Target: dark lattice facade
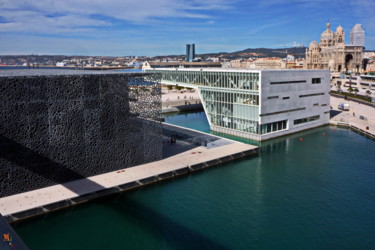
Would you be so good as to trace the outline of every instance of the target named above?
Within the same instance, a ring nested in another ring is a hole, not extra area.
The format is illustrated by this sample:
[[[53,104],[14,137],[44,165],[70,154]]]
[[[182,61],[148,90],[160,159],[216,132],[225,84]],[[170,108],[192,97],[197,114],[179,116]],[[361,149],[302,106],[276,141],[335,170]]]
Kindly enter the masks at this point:
[[[3,74],[0,79],[0,197],[6,196],[52,185],[66,182],[161,159],[162,155],[160,113],[161,115],[161,101],[160,80],[158,74],[133,73],[99,74],[89,73],[59,74],[53,75],[31,75]]]

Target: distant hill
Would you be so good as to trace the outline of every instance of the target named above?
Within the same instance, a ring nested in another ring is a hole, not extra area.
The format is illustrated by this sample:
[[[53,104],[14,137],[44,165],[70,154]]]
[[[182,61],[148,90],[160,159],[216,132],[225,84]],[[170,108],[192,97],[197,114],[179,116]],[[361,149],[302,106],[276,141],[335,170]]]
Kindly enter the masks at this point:
[[[252,56],[257,57],[255,56],[262,57],[286,57],[286,55],[290,54],[295,56],[296,57],[300,57],[304,58],[305,57],[306,47],[291,47],[289,48],[279,48],[275,49],[269,48],[256,48],[254,49],[250,48],[240,51],[229,53],[232,55],[238,55],[250,57]]]
[[[244,50],[233,52],[222,52],[214,53],[198,54],[195,56],[202,57],[220,57],[230,59],[236,59],[254,57],[262,58],[267,57],[278,57],[282,58],[288,56],[286,55],[291,54],[298,58],[305,58],[306,47],[292,47],[288,48],[274,48],[276,49],[268,48],[249,48]],[[169,57],[185,57],[185,55],[169,55]]]

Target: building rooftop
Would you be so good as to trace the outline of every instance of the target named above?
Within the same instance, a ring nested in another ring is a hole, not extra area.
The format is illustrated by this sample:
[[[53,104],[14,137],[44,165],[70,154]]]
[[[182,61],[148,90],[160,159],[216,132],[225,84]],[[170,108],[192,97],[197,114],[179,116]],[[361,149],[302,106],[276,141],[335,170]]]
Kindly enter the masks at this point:
[[[46,76],[67,75],[96,75],[101,74],[99,75],[110,74],[124,74],[137,76],[135,75],[142,75],[146,73],[144,72],[126,72],[114,70],[103,71],[83,70],[78,70],[56,69],[6,69],[4,70],[0,70],[0,77],[19,76]]]
[[[330,70],[312,69],[289,69],[291,68],[283,69],[266,69],[268,68],[260,69],[253,69],[233,68],[151,68],[147,69],[143,69],[147,71],[150,70],[164,70],[169,71],[173,70],[178,71],[193,71],[214,72],[238,72],[249,73],[270,72],[276,72],[274,71],[281,72],[289,71],[298,72],[313,72],[324,71],[328,71]]]

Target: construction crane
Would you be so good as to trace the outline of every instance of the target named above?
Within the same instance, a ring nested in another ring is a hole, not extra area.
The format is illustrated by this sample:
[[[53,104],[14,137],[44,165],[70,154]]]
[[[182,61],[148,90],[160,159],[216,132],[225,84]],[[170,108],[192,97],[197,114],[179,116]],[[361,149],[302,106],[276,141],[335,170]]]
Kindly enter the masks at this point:
[[[277,45],[274,46],[278,47],[304,47],[304,44],[299,44],[298,42],[294,41],[293,44],[289,44]]]

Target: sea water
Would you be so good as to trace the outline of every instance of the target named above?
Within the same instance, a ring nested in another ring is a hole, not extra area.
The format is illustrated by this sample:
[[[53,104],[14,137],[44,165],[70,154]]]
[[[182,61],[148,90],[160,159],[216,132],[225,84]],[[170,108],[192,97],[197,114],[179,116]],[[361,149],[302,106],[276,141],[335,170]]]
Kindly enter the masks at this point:
[[[14,224],[15,229],[31,249],[289,249],[370,249],[375,247],[375,142],[350,130],[327,126],[262,143],[259,156],[228,163],[196,173],[91,202]],[[209,128],[203,112],[172,114],[165,117],[166,122],[208,132]]]

